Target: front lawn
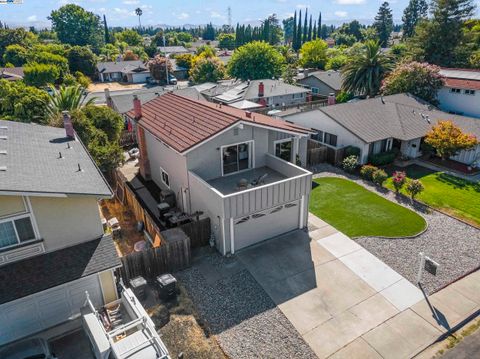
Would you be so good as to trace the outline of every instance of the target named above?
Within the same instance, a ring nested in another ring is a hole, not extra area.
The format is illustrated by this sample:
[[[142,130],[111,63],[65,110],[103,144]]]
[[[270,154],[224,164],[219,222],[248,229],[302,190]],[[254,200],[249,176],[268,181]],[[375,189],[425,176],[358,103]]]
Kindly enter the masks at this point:
[[[350,237],[371,236],[398,237],[412,236],[421,232],[426,226],[425,220],[418,214],[402,206],[396,204],[376,194],[349,180],[339,178],[327,177],[313,180],[317,185],[312,191],[310,199],[310,212],[322,219]]]
[[[440,172],[434,172],[417,165],[413,165],[405,168],[408,177],[418,179],[421,181],[425,189],[418,197],[419,200],[432,207],[438,209],[476,225],[480,225],[480,185],[463,179]],[[391,178],[386,181],[385,187],[394,190]],[[387,172],[391,175],[396,168],[387,168]]]

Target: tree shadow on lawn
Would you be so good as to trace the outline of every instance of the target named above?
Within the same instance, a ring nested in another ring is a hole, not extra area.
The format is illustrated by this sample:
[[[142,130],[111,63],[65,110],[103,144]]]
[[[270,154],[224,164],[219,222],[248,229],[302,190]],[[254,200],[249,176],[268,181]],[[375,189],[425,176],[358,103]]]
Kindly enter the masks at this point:
[[[444,183],[456,189],[464,189],[468,190],[470,188],[477,192],[480,192],[480,183],[477,183],[473,182],[451,175],[441,172],[435,175],[436,179],[440,182]]]

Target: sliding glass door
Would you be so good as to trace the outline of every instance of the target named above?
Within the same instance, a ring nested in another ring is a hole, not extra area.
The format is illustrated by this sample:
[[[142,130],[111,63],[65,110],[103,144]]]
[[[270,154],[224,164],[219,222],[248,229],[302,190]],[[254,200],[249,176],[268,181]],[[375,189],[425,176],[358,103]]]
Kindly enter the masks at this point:
[[[251,167],[251,142],[247,142],[228,146],[222,148],[223,170],[223,175],[236,172],[247,169]]]

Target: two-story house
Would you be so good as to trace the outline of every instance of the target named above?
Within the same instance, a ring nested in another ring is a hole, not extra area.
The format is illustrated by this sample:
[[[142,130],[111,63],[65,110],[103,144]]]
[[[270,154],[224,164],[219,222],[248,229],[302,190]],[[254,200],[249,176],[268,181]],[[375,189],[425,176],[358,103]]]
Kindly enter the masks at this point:
[[[140,154],[140,173],[146,180],[150,179],[163,189],[171,189],[176,195],[178,206],[186,213],[202,212],[210,218],[217,247],[221,253],[226,254],[280,234],[306,226],[312,174],[296,165],[306,151],[306,140],[309,130],[281,120],[206,101],[199,101],[169,93],[142,104],[138,98],[134,100],[134,109],[127,114],[136,121]]]
[[[456,69],[444,68],[440,70],[440,74],[444,77],[445,82],[443,87],[438,92],[439,107],[444,111],[461,115],[470,116],[480,118],[480,70],[476,69]]]
[[[64,323],[71,323],[84,303],[86,290],[97,305],[110,302],[117,298],[116,284],[114,279],[113,270],[121,265],[111,236],[104,235],[98,204],[99,199],[112,197],[111,189],[82,144],[75,136],[69,117],[65,113],[66,129],[9,121],[0,121],[0,345],[16,340]]]

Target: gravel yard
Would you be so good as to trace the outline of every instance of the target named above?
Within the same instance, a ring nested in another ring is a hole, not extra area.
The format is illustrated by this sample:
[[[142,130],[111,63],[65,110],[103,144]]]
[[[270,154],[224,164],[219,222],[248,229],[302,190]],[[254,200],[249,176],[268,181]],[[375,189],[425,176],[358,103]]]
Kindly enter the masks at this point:
[[[176,274],[177,277],[187,290],[195,305],[200,316],[211,333],[215,335],[224,352],[232,359],[254,358],[258,357],[267,358],[317,358],[285,316],[281,312],[262,288],[237,259],[221,257],[218,253],[211,253],[194,260],[192,267]]]
[[[455,219],[440,213],[418,205],[413,206],[410,202],[396,197],[393,192],[377,188],[355,177],[344,174],[340,169],[327,165],[317,166],[318,173],[313,178],[324,177],[337,177],[348,178],[390,200],[410,208],[423,216],[429,225],[425,232],[414,238],[386,239],[375,237],[366,237],[354,239],[360,244],[410,281],[415,284],[418,267],[418,253],[422,252],[440,264],[436,277],[425,272],[423,282],[423,287],[430,294],[458,279],[462,276],[480,267],[480,230],[465,224]]]

